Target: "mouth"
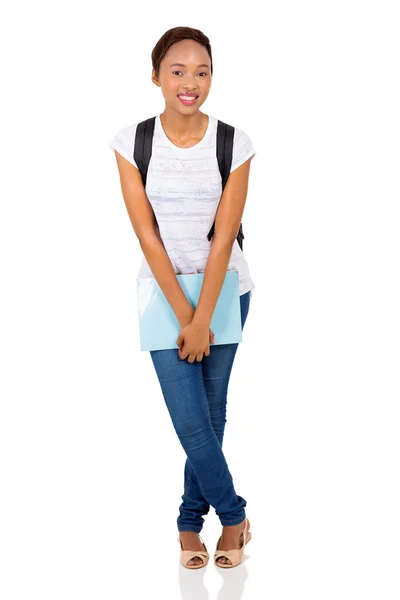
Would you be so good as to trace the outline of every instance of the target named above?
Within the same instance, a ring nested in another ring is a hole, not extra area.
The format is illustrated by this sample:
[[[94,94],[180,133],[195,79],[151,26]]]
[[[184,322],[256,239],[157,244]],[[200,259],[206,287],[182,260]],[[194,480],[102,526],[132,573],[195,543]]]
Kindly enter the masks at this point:
[[[194,96],[190,94],[186,96],[187,95],[182,94],[177,96],[181,103],[185,105],[194,105],[197,100],[199,96],[199,95]]]

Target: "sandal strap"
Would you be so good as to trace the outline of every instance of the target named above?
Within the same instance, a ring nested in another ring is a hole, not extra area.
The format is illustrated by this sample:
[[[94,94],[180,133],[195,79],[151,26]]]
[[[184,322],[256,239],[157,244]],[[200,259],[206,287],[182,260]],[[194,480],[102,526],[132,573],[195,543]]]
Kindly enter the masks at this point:
[[[214,556],[215,560],[216,559],[223,556],[229,558],[234,557],[240,558],[241,554],[243,554],[243,549],[234,549],[232,550],[219,550],[215,551]]]
[[[180,554],[181,552],[181,563],[186,565],[192,558],[198,557],[202,560],[203,564],[207,563],[209,559],[209,554],[207,550],[203,540],[202,540],[201,536],[199,536],[202,543],[205,549],[206,550],[182,550],[182,544],[178,533],[178,541],[181,547]],[[190,566],[195,566],[194,564]]]
[[[209,556],[208,553],[205,553],[201,551],[182,550],[181,549],[181,554],[183,558],[187,558],[188,561],[196,556],[206,559],[210,557]]]
[[[191,567],[198,566],[200,565],[188,565],[188,564],[190,560],[195,558],[196,557],[200,558],[202,562],[200,564],[204,565],[203,566],[207,565],[209,561],[209,557],[208,553],[205,553],[200,551],[196,553],[196,552],[188,550],[181,550],[181,554],[180,561],[182,565]]]
[[[231,562],[233,564],[228,566],[234,566],[242,560],[244,553],[245,544],[250,540],[251,536],[249,532],[248,522],[246,517],[245,525],[240,537],[244,536],[242,545],[240,549],[224,550],[217,550],[222,536],[219,537],[217,544],[217,548],[214,553],[214,560],[216,561],[222,557],[228,558]]]

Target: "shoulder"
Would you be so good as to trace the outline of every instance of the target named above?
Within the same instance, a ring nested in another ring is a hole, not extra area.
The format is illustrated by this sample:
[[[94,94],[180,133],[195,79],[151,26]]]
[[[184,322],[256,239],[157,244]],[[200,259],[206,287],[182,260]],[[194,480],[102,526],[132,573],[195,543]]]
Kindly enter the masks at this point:
[[[243,164],[247,160],[254,157],[257,151],[255,148],[251,138],[249,134],[245,131],[237,127],[234,127],[233,150],[232,163],[230,172],[231,172]]]
[[[137,166],[133,158],[134,154],[134,145],[136,130],[138,123],[134,123],[129,125],[122,128],[117,131],[114,137],[109,144],[109,146],[112,150],[116,150],[120,154],[127,160],[137,168]]]

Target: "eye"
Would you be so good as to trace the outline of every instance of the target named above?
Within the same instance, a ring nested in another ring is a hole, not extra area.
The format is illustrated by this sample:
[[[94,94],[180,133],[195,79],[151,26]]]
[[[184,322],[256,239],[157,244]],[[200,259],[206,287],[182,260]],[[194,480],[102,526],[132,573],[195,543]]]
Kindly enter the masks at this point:
[[[178,73],[182,73],[183,72],[179,70],[175,70],[171,72],[173,73],[172,74]],[[201,72],[201,74],[205,75],[209,74],[206,72]]]

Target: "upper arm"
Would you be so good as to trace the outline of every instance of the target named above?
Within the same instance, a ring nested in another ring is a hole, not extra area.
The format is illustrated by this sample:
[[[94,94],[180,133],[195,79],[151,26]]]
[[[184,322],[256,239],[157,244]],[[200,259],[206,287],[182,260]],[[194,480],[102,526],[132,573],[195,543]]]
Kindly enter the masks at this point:
[[[233,243],[237,236],[244,211],[247,195],[251,159],[256,155],[256,151],[249,136],[243,131],[235,128],[232,162],[230,173],[221,198],[216,215],[214,236],[222,237],[229,240]]]
[[[146,235],[155,233],[158,234],[158,227],[152,207],[147,197],[140,172],[133,157],[134,151],[134,146],[137,124],[133,124],[123,128],[118,131],[109,146],[115,153],[120,179],[122,193],[124,200],[132,225],[137,236],[140,240]]]
[[[140,172],[137,167],[130,162],[115,149],[115,153],[120,179],[121,188],[124,201],[134,230],[139,240],[149,235],[157,234],[157,224],[153,209],[147,197]]]

